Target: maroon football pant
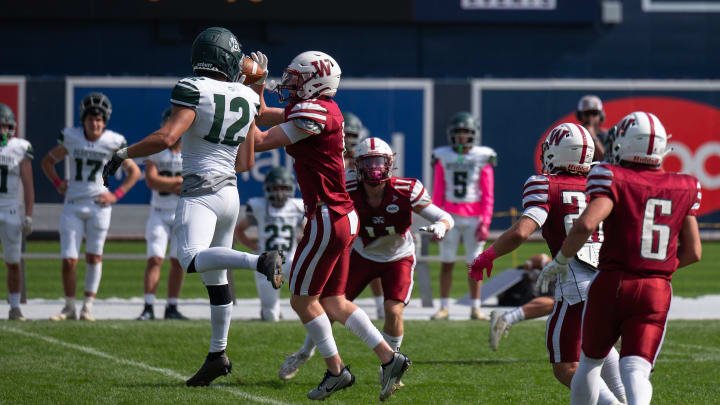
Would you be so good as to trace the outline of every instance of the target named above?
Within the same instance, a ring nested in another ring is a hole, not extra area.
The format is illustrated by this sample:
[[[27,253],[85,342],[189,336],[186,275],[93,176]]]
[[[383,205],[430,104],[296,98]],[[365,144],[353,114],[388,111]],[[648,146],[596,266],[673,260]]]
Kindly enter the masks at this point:
[[[365,258],[354,250],[351,252],[350,265],[350,269],[346,289],[346,295],[348,300],[353,300],[362,292],[372,279],[379,277],[381,281],[385,300],[394,300],[402,302],[406,305],[409,301],[413,286],[413,276],[415,265],[415,256],[413,255],[390,262],[377,262]]]
[[[604,358],[618,339],[622,336],[622,346],[619,357],[641,356],[653,365],[662,345],[672,293],[670,281],[660,278],[652,278],[624,272],[600,271],[592,282],[589,291],[583,319],[582,342],[583,353],[588,357],[597,359]]]

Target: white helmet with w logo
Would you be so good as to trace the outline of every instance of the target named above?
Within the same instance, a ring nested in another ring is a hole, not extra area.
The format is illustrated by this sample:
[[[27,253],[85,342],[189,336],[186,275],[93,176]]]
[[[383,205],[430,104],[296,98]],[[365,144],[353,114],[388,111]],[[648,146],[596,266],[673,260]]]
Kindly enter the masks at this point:
[[[625,116],[611,131],[613,137],[612,156],[616,164],[621,161],[656,166],[660,165],[665,155],[668,137],[665,128],[658,118],[653,113],[638,111]]]
[[[542,153],[541,158],[543,171],[550,173],[559,170],[566,170],[570,172],[585,173],[589,172],[594,153],[594,143],[587,129],[580,125],[572,123],[564,123],[552,129],[542,145]]]
[[[292,100],[311,99],[323,96],[331,97],[335,95],[339,85],[341,74],[341,70],[337,62],[329,55],[325,53],[317,51],[307,51],[300,54],[294,58],[284,71],[281,82],[275,89],[278,92],[281,102]]]
[[[354,155],[359,180],[372,185],[377,185],[391,178],[394,160],[394,153],[388,144],[380,138],[372,137],[364,140],[355,147]]]

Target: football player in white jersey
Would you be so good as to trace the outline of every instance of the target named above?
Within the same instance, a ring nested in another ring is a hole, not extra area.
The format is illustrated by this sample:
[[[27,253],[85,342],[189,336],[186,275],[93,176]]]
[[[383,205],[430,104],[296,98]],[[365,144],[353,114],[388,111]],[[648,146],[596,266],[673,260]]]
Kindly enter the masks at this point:
[[[216,378],[231,372],[232,365],[225,352],[232,311],[232,302],[227,276],[227,269],[258,269],[276,289],[282,285],[282,253],[278,251],[266,252],[260,256],[232,250],[233,232],[239,211],[239,199],[236,174],[249,170],[254,166],[254,136],[257,130],[254,122],[260,103],[258,94],[263,87],[266,75],[258,80],[254,90],[242,84],[245,78],[241,73],[242,51],[235,35],[225,28],[213,27],[205,30],[197,36],[192,46],[191,63],[196,76],[182,79],[173,88],[170,101],[172,105],[171,117],[164,126],[139,142],[117,152],[103,170],[103,177],[113,174],[126,159],[152,155],[173,146],[182,135],[183,181],[175,215],[174,236],[178,245],[178,260],[187,273],[199,273],[208,291],[210,302],[211,335],[209,352],[204,363],[195,375],[186,381],[187,386],[206,386]],[[252,54],[254,60],[267,72],[267,58],[259,52]]]
[[[256,252],[274,250],[281,250],[287,259],[294,256],[298,240],[297,235],[302,232],[304,224],[304,206],[301,198],[293,198],[295,191],[295,180],[291,173],[284,167],[274,167],[266,175],[263,186],[265,197],[256,197],[249,199],[246,208],[246,216],[240,220],[235,230],[236,239]],[[255,272],[256,285],[261,302],[261,319],[267,321],[280,321],[279,291],[270,285],[262,274]],[[249,238],[244,232],[251,226],[256,226],[258,231],[258,239],[257,243]],[[292,261],[288,259],[283,268],[283,273],[286,278],[289,274]]]
[[[474,145],[478,130],[476,120],[468,112],[458,112],[453,116],[447,129],[450,145],[437,148],[433,151],[434,167],[433,201],[442,209],[453,215],[455,226],[440,243],[441,271],[440,281],[441,297],[441,308],[430,319],[448,319],[453,268],[459,242],[462,238],[465,249],[466,263],[470,264],[476,256],[482,252],[487,237],[492,216],[494,200],[494,178],[493,167],[496,163],[497,156],[494,150],[488,147]],[[471,319],[488,319],[480,310],[480,298],[481,282],[468,278],[471,302]]]
[[[188,320],[177,309],[179,293],[184,279],[184,272],[177,258],[177,244],[172,236],[175,211],[182,183],[182,169],[181,140],[178,140],[174,145],[163,151],[148,157],[145,161],[145,180],[152,193],[150,213],[146,227],[147,255],[148,259],[144,277],[144,292],[145,306],[138,320],[155,320],[153,307],[160,276],[160,272],[168,244],[170,239],[170,270],[168,278],[168,295],[164,318],[169,319]],[[171,109],[167,108],[162,115],[161,126],[165,124],[170,117]]]
[[[111,102],[103,93],[90,93],[83,98],[78,109],[82,127],[66,128],[60,131],[58,143],[42,160],[42,169],[61,195],[66,196],[60,220],[60,234],[62,265],[62,277],[66,303],[60,313],[50,318],[55,321],[77,319],[75,303],[76,281],[76,269],[83,236],[86,240],[86,265],[84,302],[80,314],[80,320],[95,321],[91,313],[93,302],[98,290],[102,272],[102,255],[111,217],[111,206],[123,197],[139,179],[141,169],[131,160],[122,165],[128,175],[119,187],[112,192],[104,185],[101,175],[102,168],[116,150],[126,145],[126,140],[122,135],[106,128],[112,112]],[[69,171],[64,181],[56,172],[55,165],[67,156],[69,161]]]
[[[22,236],[31,233],[34,196],[31,161],[34,157],[32,147],[28,141],[15,137],[16,120],[11,108],[4,104],[0,104],[0,240],[2,245],[7,272],[8,301],[10,305],[9,320],[26,321],[20,309],[21,285],[20,265]],[[24,207],[24,220],[20,219],[18,205],[19,201],[20,183],[22,183]]]

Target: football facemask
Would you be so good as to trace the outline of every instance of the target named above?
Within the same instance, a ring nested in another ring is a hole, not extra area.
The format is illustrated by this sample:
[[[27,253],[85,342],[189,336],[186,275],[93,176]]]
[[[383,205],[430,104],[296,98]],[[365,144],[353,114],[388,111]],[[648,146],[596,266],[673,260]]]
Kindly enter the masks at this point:
[[[387,180],[391,177],[392,163],[392,157],[387,155],[371,155],[367,156],[363,156],[357,159],[356,160],[357,170],[360,172],[362,181],[371,185],[378,185]]]

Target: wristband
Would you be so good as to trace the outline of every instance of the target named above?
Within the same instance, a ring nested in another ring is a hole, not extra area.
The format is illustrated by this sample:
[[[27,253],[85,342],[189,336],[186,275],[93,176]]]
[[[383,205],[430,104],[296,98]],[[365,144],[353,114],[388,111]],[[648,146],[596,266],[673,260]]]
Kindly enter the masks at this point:
[[[568,264],[568,258],[563,255],[561,251],[558,251],[557,255],[555,257],[556,262],[562,265],[564,265]]]
[[[113,193],[115,197],[119,200],[127,193],[120,188],[117,188]]]
[[[117,156],[123,159],[123,160],[128,158],[128,154],[127,147],[124,148],[120,149],[116,152],[116,154]]]
[[[58,188],[63,182],[64,181],[59,178],[59,176],[52,181],[55,187]]]

